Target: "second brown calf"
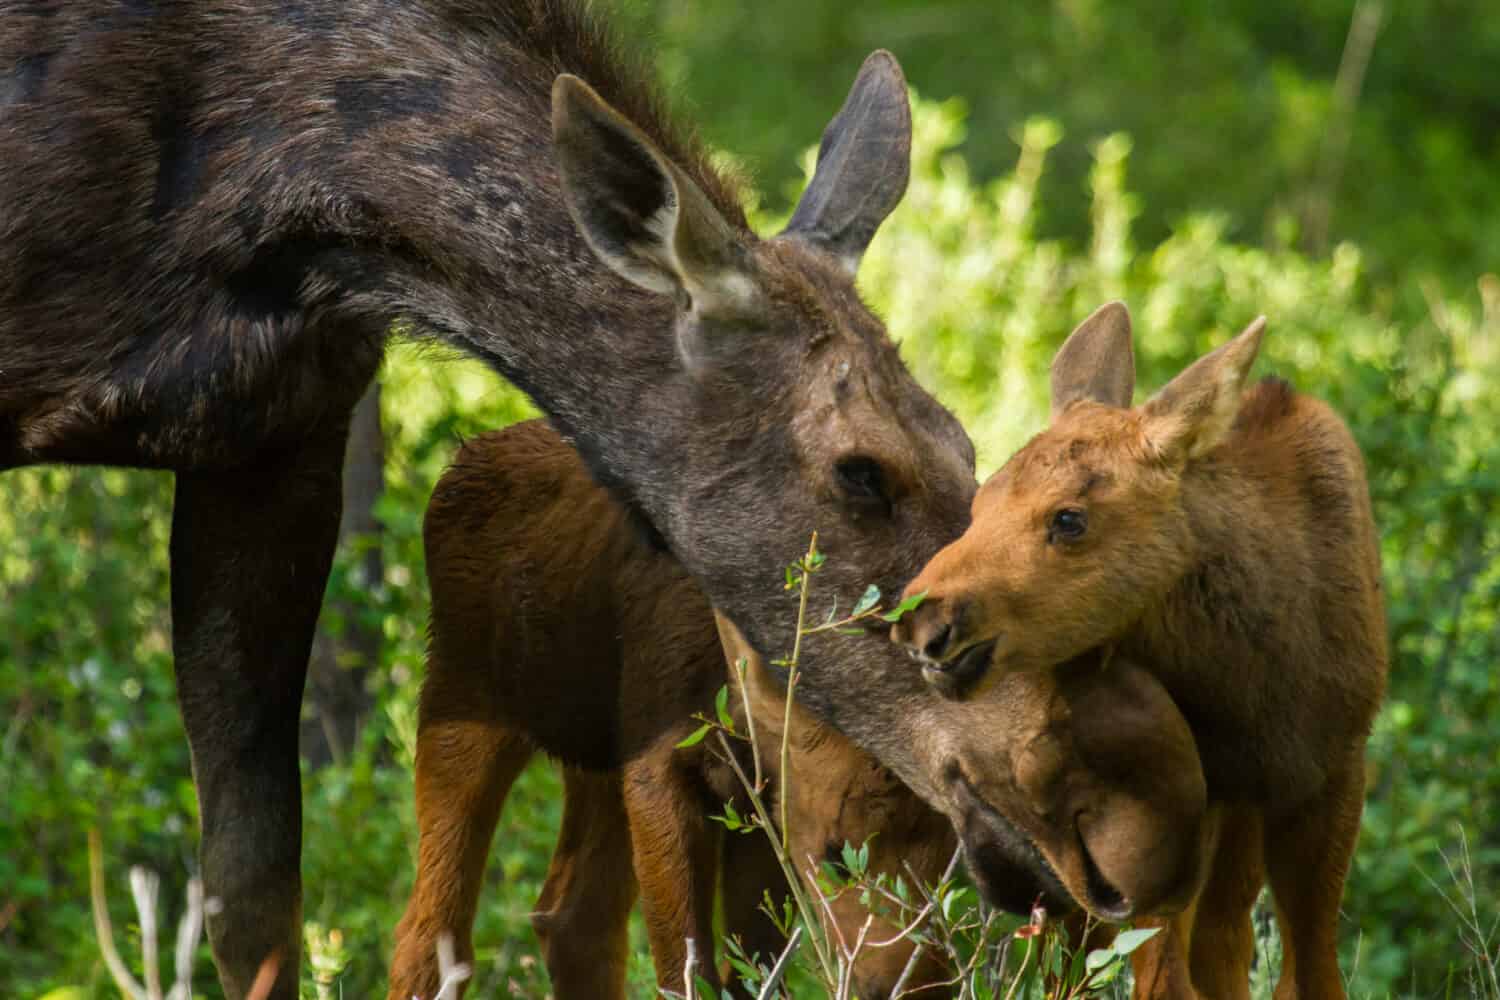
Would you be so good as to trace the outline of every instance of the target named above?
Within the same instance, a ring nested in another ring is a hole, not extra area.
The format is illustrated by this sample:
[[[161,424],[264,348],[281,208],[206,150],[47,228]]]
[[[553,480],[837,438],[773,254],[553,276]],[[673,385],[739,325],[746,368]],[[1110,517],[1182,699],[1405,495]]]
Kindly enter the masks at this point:
[[[509,786],[536,752],[546,752],[564,766],[565,800],[562,830],[533,919],[558,1000],[623,997],[629,914],[639,892],[660,987],[682,990],[687,938],[695,939],[704,977],[714,980],[714,902],[721,892],[726,932],[740,936],[747,951],[772,956],[785,942],[758,908],[764,892],[784,893],[784,879],[763,833],[727,835],[712,817],[741,789],[710,743],[678,750],[728,675],[711,607],[676,561],[645,543],[620,509],[589,477],[577,456],[548,425],[537,420],[468,441],[434,492],[424,528],[433,605],[430,656],[421,702],[417,758],[419,877],[397,934],[390,997],[432,996],[437,990],[436,940],[452,933],[461,956],[471,956],[470,934],[490,842]],[[803,713],[793,712],[789,851],[804,869],[872,837],[870,869],[938,880],[957,843],[951,826],[869,756]],[[912,953],[905,942],[867,952],[856,967],[861,997],[886,996]],[[756,675],[752,682],[760,737],[778,747],[785,703]],[[867,914],[851,892],[831,904],[841,931],[852,943]],[[909,985],[944,979],[944,968],[924,957]],[[889,939],[898,930],[877,920],[869,939]]]

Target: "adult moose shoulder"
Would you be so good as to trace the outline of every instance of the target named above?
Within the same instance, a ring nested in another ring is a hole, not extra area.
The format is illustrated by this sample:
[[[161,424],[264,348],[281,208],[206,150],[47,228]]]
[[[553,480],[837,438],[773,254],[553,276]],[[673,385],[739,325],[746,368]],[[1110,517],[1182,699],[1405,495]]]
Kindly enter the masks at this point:
[[[208,930],[227,995],[241,998],[267,956],[280,961],[273,998],[295,995],[300,905],[297,719],[309,645],[335,541],[345,428],[396,320],[478,355],[526,390],[580,449],[592,473],[651,528],[759,651],[778,653],[795,619],[774,583],[816,528],[828,554],[827,592],[853,596],[870,582],[893,594],[967,523],[973,452],[959,425],[911,377],[852,285],[860,255],[907,183],[910,121],[904,82],[891,55],[872,55],[823,139],[817,173],[785,232],[765,241],[750,233],[733,187],[662,110],[642,67],[623,56],[580,4],[557,0],[243,0],[240,4],[0,0],[0,468],[39,462],[110,463],[176,471],[171,559],[174,662],[200,802],[206,890],[224,904]],[[915,791],[955,818],[965,807],[955,776],[985,732],[945,725],[944,705],[882,637],[817,637],[804,644],[804,703],[894,769]],[[995,882],[1063,890],[1023,840],[987,829],[970,847]]]
[[[1350,431],[1329,406],[1273,378],[1245,388],[1265,330],[1264,318],[1187,368],[1141,406],[1131,407],[1135,376],[1128,312],[1116,302],[1095,311],[1067,340],[1052,363],[1052,423],[1006,463],[976,495],[974,522],[963,537],[940,552],[911,585],[929,599],[892,634],[911,648],[935,683],[975,707],[1006,708],[1000,681],[1019,672],[1055,669],[1091,649],[1114,650],[1154,670],[1194,732],[1210,797],[1225,809],[1202,895],[1171,927],[1191,965],[1192,987],[1203,997],[1246,997],[1253,944],[1249,914],[1262,883],[1269,880],[1285,946],[1278,998],[1343,998],[1336,946],[1339,903],[1358,832],[1364,794],[1364,750],[1386,681],[1387,655],[1378,545],[1362,457]]]

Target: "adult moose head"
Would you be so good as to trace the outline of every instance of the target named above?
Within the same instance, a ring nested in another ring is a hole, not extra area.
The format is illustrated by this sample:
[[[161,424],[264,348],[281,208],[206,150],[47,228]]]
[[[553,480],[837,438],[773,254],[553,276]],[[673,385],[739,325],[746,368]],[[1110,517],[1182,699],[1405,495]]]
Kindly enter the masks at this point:
[[[662,113],[642,67],[625,58],[574,0],[249,0],[235,5],[58,0],[0,18],[0,468],[38,462],[108,463],[173,469],[177,475],[171,558],[174,660],[200,801],[205,887],[224,904],[208,929],[228,996],[244,997],[264,959],[279,962],[272,998],[295,995],[300,907],[297,721],[309,646],[336,537],[341,461],[350,411],[375,371],[393,321],[475,353],[526,390],[581,450],[592,472],[652,528],[759,650],[775,654],[791,636],[794,615],[775,583],[816,528],[830,557],[824,592],[849,598],[873,581],[892,594],[965,525],[973,484],[971,447],[960,427],[904,370],[881,326],[854,294],[852,269],[908,178],[909,112],[901,74],[889,54],[872,56],[824,138],[817,174],[785,233],[762,242],[749,231],[731,185]],[[962,814],[951,767],[985,732],[945,730],[943,705],[888,642],[817,637],[804,647],[805,701],[952,816]],[[974,846],[999,882],[1025,881],[1040,862]]]

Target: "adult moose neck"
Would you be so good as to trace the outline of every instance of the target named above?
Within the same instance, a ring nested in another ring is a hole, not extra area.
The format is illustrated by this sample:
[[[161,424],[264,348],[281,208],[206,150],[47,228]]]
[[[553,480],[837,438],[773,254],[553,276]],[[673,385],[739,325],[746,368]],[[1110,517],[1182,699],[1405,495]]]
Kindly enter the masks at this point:
[[[341,14],[314,113],[319,147],[336,158],[331,194],[314,203],[320,224],[337,226],[333,238],[318,237],[312,275],[326,269],[333,281],[301,283],[298,294],[323,288],[327,307],[369,316],[397,316],[485,358],[529,393],[579,448],[593,475],[644,516],[758,650],[774,657],[792,645],[796,606],[780,592],[781,571],[819,530],[831,560],[822,578],[827,599],[853,600],[872,582],[893,595],[933,552],[963,529],[973,488],[972,449],[958,424],[906,372],[884,330],[854,293],[853,272],[876,229],[904,192],[909,172],[910,110],[903,77],[889,54],[873,54],[823,138],[817,171],[785,232],[764,242],[749,232],[730,185],[710,167],[698,146],[669,127],[636,68],[616,57],[596,25],[559,0],[473,14],[466,6],[432,3],[404,7],[367,29],[357,7]],[[893,765],[919,788],[924,780],[897,731],[903,703],[928,697],[915,671],[881,641],[819,638],[805,646],[808,704],[879,755],[892,742]]]
[[[420,333],[432,334],[484,359],[530,395],[583,454],[594,476],[654,523],[665,521],[662,478],[680,475],[687,457],[683,414],[693,412],[692,396],[706,388],[684,370],[675,336],[680,308],[672,289],[643,288],[604,263],[581,234],[566,200],[554,148],[552,90],[559,73],[575,73],[639,129],[739,240],[753,241],[734,184],[713,167],[694,136],[669,122],[649,85],[650,72],[619,53],[578,4],[555,1],[487,7],[431,0],[388,10],[367,23],[358,3],[342,14],[321,50],[336,63],[323,71],[334,79],[323,105],[339,168],[335,199],[322,216],[358,247],[359,264],[328,292],[340,309],[402,317]]]

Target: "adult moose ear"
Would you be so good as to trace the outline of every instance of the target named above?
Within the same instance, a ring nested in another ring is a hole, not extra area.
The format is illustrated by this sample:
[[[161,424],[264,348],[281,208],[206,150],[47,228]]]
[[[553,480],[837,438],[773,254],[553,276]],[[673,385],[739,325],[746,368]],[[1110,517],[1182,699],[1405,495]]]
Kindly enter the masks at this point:
[[[1198,360],[1178,375],[1143,406],[1145,432],[1153,447],[1171,463],[1179,465],[1209,452],[1226,438],[1239,410],[1245,381],[1258,353],[1266,324],[1265,316],[1256,318],[1241,334]]]
[[[815,174],[782,235],[794,236],[833,255],[852,276],[875,233],[903,196],[909,179],[912,124],[909,98],[905,78],[893,54],[879,49],[866,59],[844,104],[823,134]]]
[[[698,186],[660,152],[652,141],[578,78],[564,73],[555,80],[552,92],[553,136],[564,199],[577,227],[597,256],[621,276],[648,291],[689,296],[693,308],[704,313],[745,310],[756,289],[745,269],[746,252],[738,236]]]
[[[1128,408],[1132,402],[1135,374],[1130,315],[1123,302],[1113,301],[1098,308],[1073,331],[1055,355],[1050,370],[1051,394],[1051,416],[1054,420],[1075,401],[1088,400],[1119,408]]]

